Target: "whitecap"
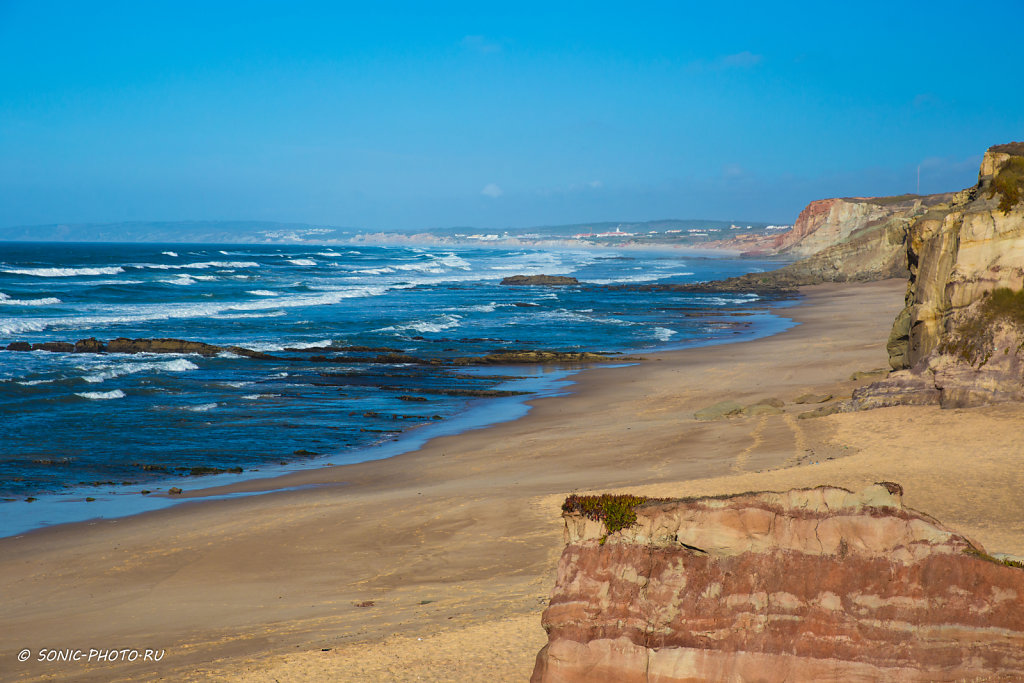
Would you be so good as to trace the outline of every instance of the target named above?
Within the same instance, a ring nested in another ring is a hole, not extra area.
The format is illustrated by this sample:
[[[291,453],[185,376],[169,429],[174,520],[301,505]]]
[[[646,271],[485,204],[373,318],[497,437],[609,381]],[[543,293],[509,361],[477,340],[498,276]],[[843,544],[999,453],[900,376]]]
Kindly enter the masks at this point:
[[[277,316],[285,314],[281,308],[325,306],[338,303],[348,298],[358,298],[382,295],[389,291],[410,286],[391,285],[387,286],[348,286],[331,288],[328,292],[317,294],[304,294],[232,303],[226,302],[123,305],[110,307],[111,314],[91,316],[40,318],[17,320],[0,318],[0,335],[15,335],[65,327],[80,331],[96,326],[161,320],[243,315],[252,312],[272,311],[261,315]]]
[[[677,334],[677,332],[668,328],[660,327],[655,327],[653,331],[653,335],[657,340],[662,341],[667,341],[673,336]]]
[[[130,362],[118,364],[102,364],[90,367],[86,366],[77,366],[80,370],[99,371],[82,377],[84,381],[91,383],[99,383],[103,381],[125,375],[148,371],[183,372],[199,369],[198,365],[184,358],[179,358],[174,360],[159,362]]]
[[[218,407],[219,403],[213,402],[215,403],[210,403],[184,407],[184,409],[193,412],[205,412],[213,409]]]
[[[42,379],[38,380],[31,380],[19,381],[16,383],[25,386],[34,386],[43,384],[52,383],[56,381],[56,379]]]
[[[7,273],[40,277],[73,277],[95,275],[112,275],[125,272],[123,268],[119,267],[82,267],[80,268],[36,268],[14,269],[5,269],[3,272]]]
[[[403,325],[391,326],[380,329],[376,331],[405,331],[409,330],[421,333],[434,333],[457,327],[461,324],[461,316],[445,314],[436,319],[432,320],[417,321]]]
[[[48,297],[33,299],[14,299],[0,292],[0,305],[27,306],[41,306],[52,305],[61,303],[61,299],[54,297]]]
[[[124,398],[125,396],[124,392],[118,389],[106,392],[84,392],[76,393],[75,395],[83,398],[97,400],[106,400]]]
[[[258,296],[269,297],[279,296],[278,292],[267,290],[251,290],[246,293]]]
[[[165,252],[160,252],[164,255],[170,256],[173,257],[178,257],[178,253],[171,251],[163,251]]]
[[[317,265],[315,260],[310,259],[288,259],[288,262],[300,266],[313,266]]]

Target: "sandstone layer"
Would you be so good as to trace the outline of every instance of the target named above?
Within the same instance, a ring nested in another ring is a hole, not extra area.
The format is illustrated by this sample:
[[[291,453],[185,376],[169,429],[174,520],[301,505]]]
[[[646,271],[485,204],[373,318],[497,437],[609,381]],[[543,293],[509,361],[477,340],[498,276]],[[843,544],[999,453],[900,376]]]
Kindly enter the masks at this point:
[[[567,545],[560,560],[555,588],[542,622],[550,638],[538,655],[532,682],[609,681],[629,682],[736,681],[909,681],[1012,680],[1024,670],[1024,570],[992,560],[979,545],[926,515],[902,506],[902,487],[886,481],[858,493],[832,487],[651,503],[637,507],[635,525],[608,535],[604,524],[574,513],[564,514]]]
[[[906,242],[909,229],[914,220],[936,206],[953,198],[952,193],[922,196],[914,195],[876,198],[836,198],[813,201],[801,212],[792,229],[784,233],[762,239],[756,246],[747,245],[746,255],[801,257],[796,261],[773,271],[749,274],[709,284],[706,288],[719,290],[770,291],[826,282],[872,281],[908,275]]]
[[[910,272],[905,309],[897,316],[887,345],[891,367],[896,371],[888,378],[855,394],[853,406],[860,409],[899,404],[938,403],[945,407],[961,407],[1024,399],[1024,302],[1007,299],[1002,305],[993,306],[992,294],[1019,292],[1024,286],[1024,204],[1001,209],[999,193],[993,191],[993,180],[1012,159],[1024,157],[1024,143],[1011,143],[990,148],[983,157],[977,185],[954,195],[952,201],[934,207],[911,224],[907,241],[907,253]]]

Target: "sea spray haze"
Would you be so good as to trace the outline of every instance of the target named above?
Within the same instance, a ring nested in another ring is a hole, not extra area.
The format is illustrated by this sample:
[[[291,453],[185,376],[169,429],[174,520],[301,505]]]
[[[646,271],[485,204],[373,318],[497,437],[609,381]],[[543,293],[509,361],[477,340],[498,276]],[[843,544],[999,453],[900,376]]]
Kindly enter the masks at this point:
[[[261,351],[273,359],[251,359],[232,354],[106,354],[0,351],[0,490],[8,502],[89,485],[104,491],[126,485],[166,484],[167,479],[216,469],[248,469],[318,456],[338,457],[420,425],[453,416],[486,397],[532,387],[516,380],[538,370],[524,367],[450,367],[449,359],[520,348],[622,352],[751,337],[779,323],[755,296],[609,290],[603,285],[704,281],[767,267],[762,263],[659,253],[479,249],[450,251],[400,247],[38,244],[0,244],[0,348],[14,342],[74,341],[84,338],[180,338]],[[571,274],[586,285],[557,288],[500,286],[508,274]],[[409,357],[441,364],[412,364]]]

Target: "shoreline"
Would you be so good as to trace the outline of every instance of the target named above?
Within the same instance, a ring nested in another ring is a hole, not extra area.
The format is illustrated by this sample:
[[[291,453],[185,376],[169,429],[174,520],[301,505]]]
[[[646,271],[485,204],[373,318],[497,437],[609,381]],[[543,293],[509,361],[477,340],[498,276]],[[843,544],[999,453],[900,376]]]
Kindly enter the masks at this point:
[[[139,484],[124,485],[102,491],[90,486],[79,486],[64,492],[35,493],[31,504],[19,499],[0,501],[0,539],[21,536],[57,526],[112,520],[169,509],[181,503],[223,499],[245,495],[258,495],[296,488],[286,482],[291,474],[394,458],[419,449],[435,439],[453,436],[521,419],[531,411],[533,401],[573,393],[576,375],[594,369],[612,369],[631,364],[612,361],[604,364],[503,366],[504,370],[517,373],[496,388],[530,391],[526,396],[483,399],[464,411],[435,424],[424,424],[373,444],[304,460],[267,464],[237,474],[225,473],[207,476],[157,479]],[[639,351],[621,351],[623,355],[638,358],[695,348],[748,342],[778,334],[794,325],[783,311],[800,305],[799,294],[788,297],[760,301],[769,317],[757,327],[740,333],[741,339],[702,339]],[[183,493],[172,497],[165,490],[171,487],[184,488]],[[139,495],[142,489],[152,490],[151,494]],[[515,386],[525,383],[533,388]]]
[[[0,677],[112,680],[161,675],[187,680],[292,680],[297,679],[392,680],[524,680],[545,637],[539,623],[562,547],[560,503],[570,492],[613,491],[679,496],[831,483],[850,487],[884,478],[905,484],[905,502],[978,539],[988,550],[1024,554],[1024,505],[1014,494],[1024,482],[1024,462],[1015,437],[1024,409],[1014,405],[959,411],[910,406],[803,420],[793,398],[807,392],[849,395],[851,373],[885,366],[885,342],[894,314],[901,308],[905,281],[804,287],[805,300],[783,311],[799,325],[776,335],[751,341],[651,354],[648,361],[628,368],[591,368],[578,374],[572,395],[531,401],[532,411],[522,419],[438,439],[400,457],[287,475],[290,491],[186,505],[127,518],[53,527],[0,541],[0,591],[8,627],[0,638]],[[160,664],[16,663],[19,648],[92,646],[163,647],[168,654]],[[772,396],[786,401],[784,414],[698,423],[692,412],[726,398],[749,404]],[[977,453],[977,438],[987,440],[985,453]]]

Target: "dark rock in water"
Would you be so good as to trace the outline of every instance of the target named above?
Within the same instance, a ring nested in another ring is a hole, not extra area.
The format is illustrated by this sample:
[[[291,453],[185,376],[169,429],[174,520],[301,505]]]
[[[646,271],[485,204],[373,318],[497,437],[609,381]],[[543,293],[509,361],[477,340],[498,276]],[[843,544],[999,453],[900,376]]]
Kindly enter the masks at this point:
[[[253,359],[264,360],[280,360],[277,357],[264,353],[236,346],[230,346],[223,349],[234,354]]]
[[[183,490],[181,488],[177,487],[172,487],[168,490],[168,494],[173,496],[174,495],[178,495],[182,494]]]
[[[400,400],[410,402],[424,402],[428,400],[427,398],[419,396],[407,395],[402,395],[397,397],[399,401]]]
[[[7,345],[6,350],[13,351],[32,351],[32,345],[27,342],[12,342]]]
[[[611,353],[599,352],[568,352],[521,349],[517,350],[496,351],[481,357],[460,357],[452,360],[452,365],[489,365],[522,364],[571,363],[621,361],[635,361],[635,358],[619,356]]]
[[[575,285],[580,283],[576,278],[568,276],[538,275],[517,275],[506,277],[501,281],[500,285],[533,285],[556,286]]]
[[[106,351],[106,347],[105,343],[93,337],[76,341],[74,347],[75,353],[101,353]]]
[[[52,352],[74,352],[75,348],[73,344],[66,342],[46,342],[42,343],[36,343],[32,345],[32,350],[40,350]]]
[[[137,339],[130,339],[121,337],[110,341],[107,345],[107,351],[114,353],[194,353],[206,356],[214,356],[222,350],[220,347],[200,342],[169,338],[149,339],[145,338]]]
[[[514,305],[516,307],[540,307],[540,304],[528,302],[515,302]]]

